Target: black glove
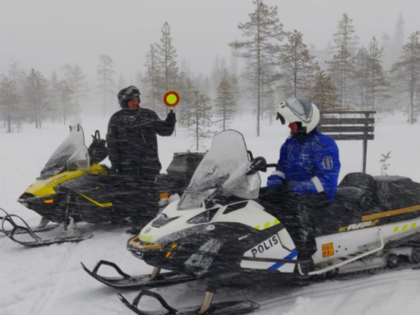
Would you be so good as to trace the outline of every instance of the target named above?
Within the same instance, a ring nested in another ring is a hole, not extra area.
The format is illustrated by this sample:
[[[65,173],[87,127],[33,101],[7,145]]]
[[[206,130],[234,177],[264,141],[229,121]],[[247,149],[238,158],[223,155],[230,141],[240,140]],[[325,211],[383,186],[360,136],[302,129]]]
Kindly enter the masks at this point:
[[[176,123],[176,114],[172,111],[170,111],[167,116],[166,121],[174,124]]]

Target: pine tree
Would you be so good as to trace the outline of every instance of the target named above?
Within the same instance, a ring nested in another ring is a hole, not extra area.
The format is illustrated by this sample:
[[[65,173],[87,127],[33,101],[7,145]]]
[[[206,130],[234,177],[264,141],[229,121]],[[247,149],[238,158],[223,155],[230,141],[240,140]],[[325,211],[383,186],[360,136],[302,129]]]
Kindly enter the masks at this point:
[[[6,123],[7,127],[7,133],[12,133],[12,123],[18,123],[20,119],[19,114],[19,103],[20,99],[14,82],[5,76],[0,84],[0,106],[2,117]]]
[[[374,36],[370,43],[369,49],[367,55],[368,80],[368,87],[369,91],[368,98],[371,110],[376,110],[375,102],[379,98],[384,98],[389,86],[384,73],[382,63],[382,49],[379,48],[379,44]]]
[[[269,7],[260,0],[254,0],[255,11],[249,15],[250,21],[243,23],[239,23],[238,28],[243,31],[243,36],[249,39],[242,41],[235,41],[229,44],[232,48],[236,50],[238,55],[247,61],[248,77],[255,88],[257,101],[256,107],[257,117],[256,131],[258,136],[260,136],[261,104],[262,94],[266,84],[270,85],[272,80],[265,80],[264,84],[262,81],[263,63],[267,68],[273,62],[272,57],[277,48],[277,42],[282,40],[284,36],[283,27],[278,18],[278,14],[277,7]]]
[[[98,87],[103,97],[103,112],[104,116],[106,116],[108,104],[107,105],[108,96],[114,93],[114,88],[115,84],[114,78],[115,72],[113,66],[113,62],[110,56],[104,55],[100,55],[97,73],[98,83],[99,81]]]
[[[405,24],[402,14],[400,14],[398,19],[396,25],[392,42],[392,51],[391,55],[392,55],[391,59],[393,63],[396,63],[399,59],[402,52],[403,47],[405,40],[405,32],[404,28]]]
[[[61,107],[60,116],[63,121],[63,123],[65,126],[70,115],[77,113],[77,111],[74,101],[73,103],[74,91],[72,88],[72,85],[66,80],[61,80],[57,83],[56,88],[56,93],[60,106],[59,105],[60,109]]]
[[[317,106],[321,111],[331,110],[336,108],[338,100],[337,89],[332,82],[331,77],[327,75],[324,71],[317,67],[316,73],[315,73],[313,82],[314,82],[310,92],[310,98]]]
[[[28,109],[30,120],[35,123],[36,128],[42,128],[42,123],[48,116],[49,105],[48,102],[48,85],[47,81],[40,72],[34,69],[32,69],[26,80],[25,89],[24,87],[26,101],[30,107]]]
[[[369,80],[369,57],[368,52],[365,47],[360,47],[357,52],[354,59],[354,65],[352,73],[352,79],[355,85],[355,89],[357,90],[358,95],[356,98],[356,102],[359,103],[360,110],[367,110],[368,106]]]
[[[415,96],[420,90],[420,44],[419,40],[420,32],[417,31],[412,34],[409,37],[408,43],[403,46],[402,54],[399,61],[393,65],[392,71],[395,76],[400,91],[409,94],[409,123],[412,124],[417,121],[417,110],[415,102]]]
[[[296,30],[293,32],[288,34],[288,43],[282,46],[280,52],[280,64],[282,68],[282,72],[281,76],[284,83],[283,88],[287,97],[305,97],[308,95],[316,66],[314,62],[314,56],[310,54],[306,45],[303,41],[303,34]]]
[[[26,80],[26,74],[21,63],[15,60],[9,65],[8,78],[14,83],[17,93],[19,96],[19,102],[14,107],[14,119],[17,126],[17,130],[20,130],[24,120],[27,118],[27,112],[25,108],[25,104],[23,96],[24,91],[24,87]]]
[[[187,115],[187,119],[189,122],[188,133],[194,140],[197,152],[199,150],[200,146],[205,139],[211,137],[211,131],[208,129],[212,124],[211,106],[209,104],[210,99],[205,95],[196,90],[195,90],[193,94],[194,100],[192,105],[189,109]]]
[[[59,121],[61,117],[61,113],[60,106],[58,106],[60,103],[58,90],[58,86],[59,82],[58,77],[55,71],[52,72],[51,78],[48,82],[48,100],[49,104],[51,104],[50,112],[50,116],[53,121]]]
[[[156,112],[157,104],[162,103],[158,101],[162,97],[160,92],[159,87],[163,85],[161,84],[162,80],[162,76],[160,70],[160,63],[159,58],[158,49],[156,44],[152,44],[149,51],[146,56],[146,75],[143,81],[146,86],[146,97],[151,104],[151,108]]]
[[[70,64],[66,64],[66,65],[62,67],[63,73],[64,71],[64,76],[70,89],[73,91],[73,96],[75,103],[75,109],[79,112],[82,105],[82,101],[88,98],[89,87],[86,76],[83,72],[80,66],[76,65],[72,66]]]
[[[179,77],[178,90],[181,96],[182,100],[182,105],[177,110],[177,117],[180,125],[186,128],[189,128],[191,124],[190,121],[190,117],[189,113],[194,104],[195,100],[195,96],[194,92],[197,90],[192,81],[186,74],[182,72]]]
[[[222,130],[225,131],[228,123],[230,121],[235,110],[234,108],[236,104],[232,89],[229,78],[229,74],[226,68],[219,84],[217,88],[215,103],[216,111],[216,115],[219,119],[219,121],[216,121],[221,123]]]
[[[160,64],[160,69],[162,76],[162,80],[161,84],[160,93],[161,97],[163,98],[164,93],[170,90],[176,89],[176,83],[178,75],[178,70],[176,59],[177,56],[176,51],[172,43],[173,38],[171,37],[170,28],[169,24],[166,21],[161,30],[162,36],[160,40],[160,44],[157,45]]]
[[[127,87],[127,85],[126,81],[121,72],[120,71],[120,75],[118,79],[118,83],[117,86],[118,90],[122,90],[123,88]]]
[[[334,44],[332,48],[334,53],[333,58],[329,63],[328,61],[329,66],[328,70],[332,79],[334,84],[339,88],[339,102],[341,107],[345,108],[349,106],[349,96],[351,74],[353,71],[353,58],[356,50],[357,40],[352,22],[352,19],[349,18],[347,14],[343,14],[343,18],[339,21],[338,32],[334,34]]]

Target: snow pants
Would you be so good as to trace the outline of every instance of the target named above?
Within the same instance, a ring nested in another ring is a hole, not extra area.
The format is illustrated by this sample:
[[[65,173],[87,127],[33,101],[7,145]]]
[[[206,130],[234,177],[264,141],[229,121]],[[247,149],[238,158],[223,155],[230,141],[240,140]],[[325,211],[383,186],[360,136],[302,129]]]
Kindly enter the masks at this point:
[[[293,240],[298,251],[298,258],[302,260],[310,260],[312,256],[316,251],[315,232],[316,216],[317,210],[328,205],[329,202],[325,193],[315,194],[306,194],[298,195],[290,192],[280,191],[278,189],[276,193],[272,191],[266,201],[270,204],[271,211],[280,221],[286,228]]]
[[[159,209],[158,190],[155,181],[155,175],[151,176],[144,176],[138,175],[134,172],[124,172],[113,177],[116,177],[115,188],[117,192],[114,196],[114,204],[117,211],[119,211],[132,226],[141,226],[151,221],[157,214]]]

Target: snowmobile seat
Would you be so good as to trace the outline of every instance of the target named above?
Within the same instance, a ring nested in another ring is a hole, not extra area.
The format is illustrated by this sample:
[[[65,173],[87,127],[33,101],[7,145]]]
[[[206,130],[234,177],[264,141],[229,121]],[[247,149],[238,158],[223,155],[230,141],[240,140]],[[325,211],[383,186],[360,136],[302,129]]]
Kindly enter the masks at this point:
[[[335,200],[325,207],[316,210],[316,223],[315,234],[319,236],[337,233],[341,227],[351,224],[355,222],[359,222],[361,215],[369,210],[375,197],[375,181],[373,177],[369,175],[361,173],[350,173],[344,177],[337,189]]]
[[[337,190],[336,199],[343,202],[347,203],[358,204],[362,212],[370,212],[371,209],[376,196],[376,186],[374,177],[368,174],[360,173],[348,173],[343,179],[339,185]]]
[[[398,176],[375,176],[375,180],[377,195],[377,203],[381,211],[388,210],[392,210],[418,205],[420,202],[420,184],[412,181],[410,178]]]

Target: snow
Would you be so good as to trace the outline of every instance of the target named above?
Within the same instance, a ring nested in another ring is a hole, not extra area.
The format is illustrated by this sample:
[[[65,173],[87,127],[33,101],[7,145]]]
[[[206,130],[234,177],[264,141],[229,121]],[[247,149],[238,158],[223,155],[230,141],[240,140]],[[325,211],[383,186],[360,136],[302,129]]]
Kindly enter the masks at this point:
[[[58,315],[90,314],[113,315],[132,313],[116,298],[116,290],[106,287],[89,276],[81,269],[80,262],[92,269],[100,259],[116,262],[126,273],[137,274],[150,273],[151,268],[132,256],[126,249],[126,243],[129,237],[124,228],[92,227],[95,237],[77,244],[65,244],[33,249],[25,248],[0,235],[0,315]],[[418,293],[420,289],[420,271],[407,270],[346,281],[331,281],[303,287],[283,287],[264,289],[264,284],[246,289],[223,289],[215,296],[215,301],[244,298],[253,300],[262,305],[257,314],[282,314],[287,315],[320,314],[325,315],[370,314],[415,314],[420,308]],[[68,127],[58,124],[46,124],[42,129],[35,129],[33,125],[26,125],[20,133],[6,134],[4,128],[0,128],[0,207],[21,216],[32,225],[38,224],[39,216],[20,205],[16,200],[27,187],[34,182],[50,156],[68,134]],[[368,143],[368,173],[379,176],[381,169],[379,162],[382,154],[392,151],[388,174],[406,176],[420,183],[420,142],[417,136],[420,131],[420,125],[408,125],[403,115],[382,118],[376,125],[375,140]],[[255,136],[254,119],[245,115],[237,118],[231,127],[243,133],[249,149],[256,156],[264,156],[269,163],[277,161],[280,146],[288,135],[288,129],[277,122],[271,126],[263,124],[260,138]],[[198,282],[157,289],[173,306],[200,304],[204,286]],[[362,167],[362,142],[340,141],[339,145],[342,168],[340,179],[347,173],[360,171]],[[174,152],[192,150],[192,142],[182,130],[178,130],[177,137],[159,138],[160,159],[164,170],[168,165]],[[107,118],[83,117],[86,141],[90,145],[92,135],[96,129],[100,130],[102,137],[106,135]],[[130,301],[136,296],[136,291],[122,292]],[[266,181],[268,174],[261,174],[262,182]],[[103,268],[102,274],[110,275],[110,271]],[[212,143],[210,138],[205,145]],[[152,308],[155,304],[145,305]]]

